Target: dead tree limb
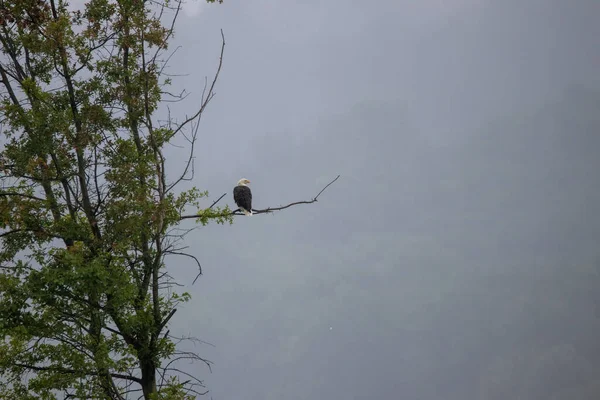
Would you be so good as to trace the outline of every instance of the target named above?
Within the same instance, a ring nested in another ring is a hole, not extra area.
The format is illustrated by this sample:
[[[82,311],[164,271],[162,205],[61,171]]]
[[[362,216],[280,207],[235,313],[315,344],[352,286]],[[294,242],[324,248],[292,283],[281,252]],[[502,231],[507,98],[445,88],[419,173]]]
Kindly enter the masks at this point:
[[[310,204],[314,203],[318,201],[318,197],[330,186],[340,178],[340,174],[330,182],[315,196],[310,200],[301,201],[293,202],[283,206],[275,207],[270,207],[263,209],[252,209],[253,214],[261,214],[272,213],[276,211],[280,211],[297,205],[304,204]],[[242,211],[239,208],[222,216],[231,216],[244,215]],[[199,218],[198,213],[193,215],[183,215],[179,218],[182,220],[187,219]],[[225,197],[227,193],[225,193],[218,198],[209,208],[210,209],[216,205],[221,199]]]

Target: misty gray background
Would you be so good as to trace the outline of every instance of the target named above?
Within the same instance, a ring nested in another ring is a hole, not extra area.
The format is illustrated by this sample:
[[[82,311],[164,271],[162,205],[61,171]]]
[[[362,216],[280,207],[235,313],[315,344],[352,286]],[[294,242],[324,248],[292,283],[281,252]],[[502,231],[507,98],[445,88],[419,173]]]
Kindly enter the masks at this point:
[[[173,47],[182,46],[173,58],[169,72],[178,75],[173,86],[193,92],[185,103],[170,106],[175,117],[194,111],[206,75],[211,76],[217,64],[222,27],[227,43],[217,94],[203,118],[192,184],[212,194],[206,205],[225,192],[232,206],[232,188],[242,176],[251,180],[256,209],[310,198],[339,173],[343,176],[315,204],[295,207],[271,216],[238,217],[234,226],[209,225],[192,232],[185,241],[204,266],[204,275],[192,286],[196,267],[184,258],[172,258],[168,267],[194,297],[173,319],[171,333],[195,336],[214,345],[185,346],[214,362],[212,374],[201,364],[184,368],[204,379],[214,399],[545,399],[597,399],[600,395],[600,74],[600,3],[596,0],[567,0],[271,1],[232,1],[210,6],[201,1],[189,3],[181,17]],[[184,150],[173,147],[167,152],[174,176]]]

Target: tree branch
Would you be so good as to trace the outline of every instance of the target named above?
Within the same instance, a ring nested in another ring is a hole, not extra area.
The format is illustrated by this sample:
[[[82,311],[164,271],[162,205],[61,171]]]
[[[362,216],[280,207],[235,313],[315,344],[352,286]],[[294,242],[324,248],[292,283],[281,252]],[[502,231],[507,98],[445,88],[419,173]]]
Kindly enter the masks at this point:
[[[82,373],[86,375],[95,376],[99,376],[100,374],[96,372],[62,368],[44,367],[22,364],[15,363],[13,366],[30,370],[35,371],[44,371],[55,372],[65,374],[78,374]],[[141,379],[130,375],[108,372],[109,375],[114,378],[128,380],[141,384]]]
[[[156,334],[159,335],[161,331],[162,331],[169,321],[173,316],[177,310],[178,309],[174,308],[160,324],[158,327],[157,332]]]
[[[194,261],[198,267],[198,271],[199,271],[192,284],[193,285],[196,281],[202,274],[202,267],[197,257],[191,254],[169,250],[164,252],[166,253],[164,254],[177,255],[188,257],[194,260]]]
[[[45,201],[47,200],[36,196],[15,192],[0,192],[0,197],[16,196],[21,197],[27,198],[33,200],[41,201]]]
[[[224,51],[226,42],[223,31],[221,29],[221,34],[222,42],[219,59],[219,63],[215,74],[211,84],[208,90],[208,94],[206,94],[206,83],[203,91],[199,109],[194,115],[188,118],[175,129],[171,132],[171,137],[182,131],[187,125],[196,121],[195,128],[192,124],[192,137],[188,140],[190,143],[190,152],[184,170],[176,180],[167,187],[165,192],[169,192],[183,180],[185,180],[191,165],[193,168],[193,157],[196,140],[201,117],[208,104],[215,95],[214,90],[222,68]]]
[[[66,238],[60,235],[51,233],[44,230],[40,228],[19,228],[15,229],[9,230],[0,233],[0,238],[9,236],[18,233],[32,233],[42,235],[44,235],[49,238],[54,238],[59,239],[66,240]]]
[[[271,213],[275,211],[280,211],[291,207],[296,205],[305,204],[310,204],[314,203],[318,201],[318,197],[330,186],[340,178],[340,174],[330,182],[314,197],[310,200],[300,201],[294,202],[283,206],[277,207],[269,207],[265,209],[253,209],[253,214],[260,214]],[[227,214],[217,216],[219,217],[224,216],[222,217],[233,215],[244,215],[239,208]],[[201,217],[197,214],[193,215],[181,215],[180,220],[197,218]],[[226,195],[224,194],[212,204],[209,208],[211,208],[220,200]]]
[[[208,208],[211,209],[225,196],[226,196],[227,193],[225,193],[222,195],[209,206]]]

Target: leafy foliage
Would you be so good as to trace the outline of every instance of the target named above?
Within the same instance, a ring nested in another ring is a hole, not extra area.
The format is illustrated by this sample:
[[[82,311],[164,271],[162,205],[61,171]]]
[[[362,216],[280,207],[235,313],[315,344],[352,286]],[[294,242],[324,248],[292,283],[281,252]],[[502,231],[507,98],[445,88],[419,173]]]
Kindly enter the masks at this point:
[[[163,147],[192,126],[190,137],[195,138],[194,127],[213,93],[203,98],[198,114],[180,124],[170,121],[158,123],[155,114],[165,96],[162,57],[174,32],[165,19],[171,15],[173,24],[181,4],[174,0],[162,4],[139,0],[89,0],[81,10],[72,9],[65,0],[0,1],[0,76],[1,80],[0,109],[3,131],[3,146],[0,152],[0,242],[0,399],[27,399],[86,398],[121,399],[142,394],[145,399],[192,399],[203,383],[193,379],[181,381],[168,362],[181,356],[168,332],[168,323],[179,304],[188,300],[190,295],[172,292],[164,257],[177,253],[176,244],[180,237],[172,233],[185,209],[194,208],[201,224],[232,222],[232,212],[226,207],[201,209],[200,203],[208,194],[195,188],[177,192],[178,184],[187,177],[188,167],[176,181],[168,182]]]

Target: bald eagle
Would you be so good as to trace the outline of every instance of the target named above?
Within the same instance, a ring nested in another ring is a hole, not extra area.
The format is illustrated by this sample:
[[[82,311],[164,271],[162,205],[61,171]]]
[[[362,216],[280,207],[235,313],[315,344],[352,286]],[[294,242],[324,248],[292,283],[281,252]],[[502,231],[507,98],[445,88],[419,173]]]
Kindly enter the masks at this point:
[[[234,200],[237,206],[243,211],[246,216],[252,216],[252,194],[251,189],[247,185],[251,182],[243,177],[238,182],[237,186],[233,190],[233,194]]]

